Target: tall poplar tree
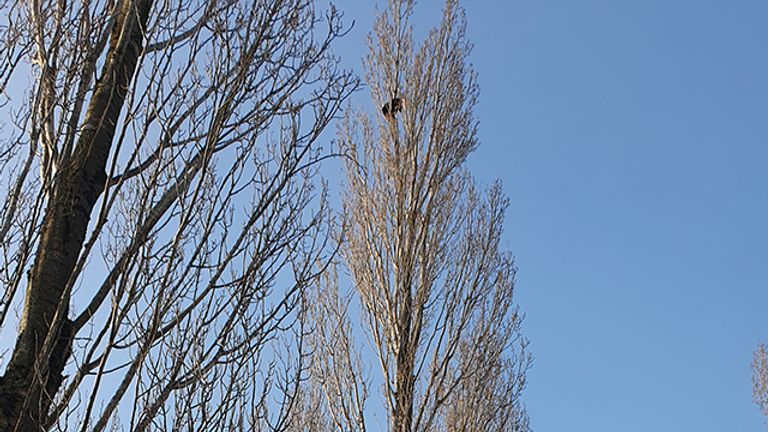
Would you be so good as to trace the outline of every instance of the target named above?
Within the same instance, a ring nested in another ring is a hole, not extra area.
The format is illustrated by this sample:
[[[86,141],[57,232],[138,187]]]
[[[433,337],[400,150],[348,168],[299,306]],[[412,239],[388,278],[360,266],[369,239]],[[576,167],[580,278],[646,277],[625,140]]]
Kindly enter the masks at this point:
[[[515,268],[512,255],[501,247],[505,211],[509,204],[498,183],[482,192],[466,168],[467,157],[478,147],[477,122],[473,112],[478,100],[477,76],[468,61],[471,46],[467,38],[464,12],[456,0],[447,0],[439,26],[429,32],[423,42],[415,43],[411,23],[414,1],[390,0],[388,10],[379,15],[369,40],[370,50],[364,64],[375,111],[347,114],[339,139],[348,153],[343,214],[345,219],[342,263],[351,276],[354,298],[350,298],[332,275],[318,288],[314,317],[319,331],[314,335],[316,355],[312,388],[326,397],[325,413],[338,430],[365,430],[370,409],[364,404],[379,381],[391,432],[459,431],[527,431],[527,416],[520,399],[530,361],[520,329],[521,317],[513,300]],[[371,342],[377,373],[371,382],[365,362],[366,346],[354,337],[360,327]],[[364,324],[356,327],[357,316],[349,306],[360,303]]]

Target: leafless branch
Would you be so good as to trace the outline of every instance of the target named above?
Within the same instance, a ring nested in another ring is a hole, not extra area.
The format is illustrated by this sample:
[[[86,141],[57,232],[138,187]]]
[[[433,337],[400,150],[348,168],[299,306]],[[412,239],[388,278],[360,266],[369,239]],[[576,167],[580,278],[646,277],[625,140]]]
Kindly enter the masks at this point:
[[[330,47],[346,30],[338,10],[319,11],[310,0],[209,1],[89,0],[81,2],[0,0],[0,51],[4,57],[0,71],[0,108],[15,122],[0,144],[1,187],[4,203],[0,229],[0,274],[4,291],[0,320],[7,335],[17,332],[15,346],[0,378],[0,430],[103,430],[107,428],[217,430],[287,430],[304,400],[299,388],[308,369],[305,296],[320,274],[317,265],[331,260],[326,192],[315,180],[319,164],[331,154],[319,138],[359,83],[351,73],[340,69]],[[13,304],[24,303],[18,322],[9,325]],[[23,94],[9,91],[10,86],[27,85],[21,74],[33,77]]]

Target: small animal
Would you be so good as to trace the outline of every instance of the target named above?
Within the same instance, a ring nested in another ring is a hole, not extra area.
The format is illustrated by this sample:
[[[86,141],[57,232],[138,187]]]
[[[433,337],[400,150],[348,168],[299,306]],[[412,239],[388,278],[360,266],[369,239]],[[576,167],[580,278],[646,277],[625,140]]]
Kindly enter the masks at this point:
[[[401,112],[405,104],[405,99],[400,97],[395,97],[389,102],[385,103],[382,107],[382,112],[385,117],[389,119],[394,119],[395,113]]]

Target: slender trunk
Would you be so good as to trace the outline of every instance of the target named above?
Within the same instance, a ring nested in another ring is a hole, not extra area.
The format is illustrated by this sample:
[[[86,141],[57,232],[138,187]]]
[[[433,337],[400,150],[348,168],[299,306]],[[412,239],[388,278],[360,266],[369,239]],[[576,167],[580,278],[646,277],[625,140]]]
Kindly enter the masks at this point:
[[[411,432],[412,427],[413,415],[414,381],[414,377],[412,368],[398,361],[396,376],[396,394],[394,416],[393,420],[394,432]]]
[[[415,380],[414,372],[415,342],[412,337],[412,323],[410,286],[401,290],[404,306],[400,313],[398,321],[398,331],[400,339],[396,360],[396,370],[395,385],[396,393],[393,423],[394,432],[411,432],[412,428]]]
[[[0,430],[30,431],[44,429],[48,409],[63,380],[62,372],[71,352],[72,331],[71,322],[68,318],[69,302],[68,284],[84,242],[91,213],[106,180],[105,168],[121,110],[143,48],[143,35],[151,6],[151,0],[124,1],[114,24],[105,66],[90,103],[76,148],[72,156],[62,164],[49,199],[42,228],[40,241],[26,291],[24,308],[18,338],[10,361],[4,374],[0,379]],[[47,337],[51,343],[44,347]]]

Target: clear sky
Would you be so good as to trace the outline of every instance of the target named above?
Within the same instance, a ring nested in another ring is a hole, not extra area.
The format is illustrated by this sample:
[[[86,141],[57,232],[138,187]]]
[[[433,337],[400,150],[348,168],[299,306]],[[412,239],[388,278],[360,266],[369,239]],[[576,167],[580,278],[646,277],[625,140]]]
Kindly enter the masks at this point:
[[[750,360],[757,342],[768,338],[768,0],[464,0],[481,90],[479,109],[481,146],[469,161],[472,171],[484,185],[500,177],[511,201],[505,237],[519,264],[517,299],[526,316],[524,329],[535,358],[524,397],[536,432],[744,432],[765,430],[761,416],[751,400]],[[336,48],[346,64],[359,69],[377,2],[370,0],[334,0],[356,26]],[[443,0],[420,0],[417,5],[418,31],[438,22]],[[365,89],[353,96],[353,104],[370,104]]]
[[[763,431],[758,409],[751,403],[750,364],[752,351],[759,340],[768,340],[766,273],[768,258],[768,0],[464,0],[482,93],[479,108],[481,146],[470,160],[471,169],[484,184],[500,177],[511,202],[505,236],[518,262],[518,301],[527,316],[524,329],[536,359],[525,398],[536,431],[612,432],[621,431]],[[344,0],[335,2],[357,25],[338,50],[348,64],[358,67],[375,9],[373,1]],[[442,1],[424,0],[417,3],[417,30],[438,22]],[[368,103],[366,90],[356,94],[354,104]]]

